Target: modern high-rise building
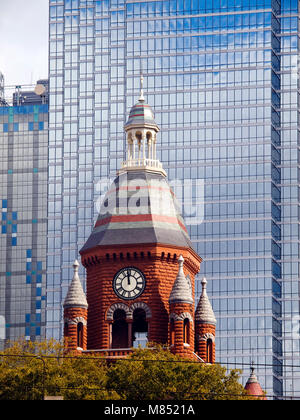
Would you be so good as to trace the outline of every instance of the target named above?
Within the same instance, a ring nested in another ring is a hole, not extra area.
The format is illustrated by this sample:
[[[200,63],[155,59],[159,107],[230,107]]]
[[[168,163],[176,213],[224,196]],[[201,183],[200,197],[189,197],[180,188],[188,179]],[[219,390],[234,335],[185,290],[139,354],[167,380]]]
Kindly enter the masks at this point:
[[[129,111],[139,94],[141,70],[144,76],[146,101],[153,107],[162,132],[158,153],[171,181],[181,182],[186,222],[195,247],[203,259],[201,274],[209,279],[209,292],[218,322],[216,360],[230,368],[244,368],[246,380],[253,359],[263,389],[275,397],[300,395],[299,308],[299,245],[298,112],[299,108],[297,71],[299,47],[298,13],[299,7],[297,0],[174,0],[166,1],[116,0],[50,0],[50,101],[47,308],[47,336],[59,338],[61,333],[62,303],[73,274],[70,267],[89,235],[98,213],[96,203],[123,160],[125,139],[123,129]],[[204,184],[204,199],[198,189]],[[180,187],[175,194],[180,197]]]
[[[48,105],[41,100],[35,105],[28,104],[25,99],[21,106],[0,106],[0,255],[0,349],[4,346],[6,340],[16,340],[21,337],[32,340],[39,340],[45,338],[45,307],[46,285],[47,207],[48,149]]]

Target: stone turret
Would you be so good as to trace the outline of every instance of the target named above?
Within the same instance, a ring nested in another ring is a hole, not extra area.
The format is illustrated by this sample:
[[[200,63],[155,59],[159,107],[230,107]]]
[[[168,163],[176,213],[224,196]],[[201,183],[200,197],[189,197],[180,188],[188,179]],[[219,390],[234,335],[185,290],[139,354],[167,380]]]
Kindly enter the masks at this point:
[[[184,273],[184,259],[181,254],[178,260],[179,268],[169,299],[170,311],[169,334],[169,340],[170,350],[175,354],[190,358],[194,358],[194,303],[193,292],[191,284],[188,280]]]
[[[199,357],[207,363],[215,363],[215,341],[216,319],[206,291],[207,280],[204,277],[201,283],[202,283],[202,293],[196,309],[195,316],[196,344],[196,352]]]
[[[79,264],[77,260],[73,263],[74,274],[65,299],[64,304],[64,335],[67,350],[74,351],[81,351],[86,349],[87,341],[87,313],[88,305],[86,297],[82,287],[78,272]]]

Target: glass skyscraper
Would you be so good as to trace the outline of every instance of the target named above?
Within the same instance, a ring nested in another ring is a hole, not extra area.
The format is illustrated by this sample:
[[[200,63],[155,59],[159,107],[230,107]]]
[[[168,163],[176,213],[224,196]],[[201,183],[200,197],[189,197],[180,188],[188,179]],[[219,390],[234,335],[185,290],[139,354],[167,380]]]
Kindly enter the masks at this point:
[[[217,319],[217,360],[231,368],[242,368],[246,379],[253,359],[262,387],[272,396],[291,395],[300,397],[299,311],[299,290],[298,125],[298,2],[294,0],[174,0],[167,1],[111,0],[50,0],[50,100],[47,306],[47,336],[60,338],[62,302],[72,275],[70,266],[90,233],[98,212],[95,204],[102,192],[99,182],[113,176],[124,158],[125,142],[123,127],[131,107],[138,99],[140,72],[144,74],[146,101],[155,109],[157,122],[161,127],[159,154],[170,179],[185,182],[204,181],[204,221],[199,223],[190,216],[189,231],[196,249],[203,259],[201,275],[208,278],[209,291]],[[192,193],[193,205],[201,206]]]
[[[45,336],[46,259],[47,211],[48,142],[48,105],[40,103],[33,106],[27,103],[25,98],[22,106],[0,106],[0,255],[0,350],[4,346],[5,340],[14,341],[22,337],[28,340],[42,340]]]

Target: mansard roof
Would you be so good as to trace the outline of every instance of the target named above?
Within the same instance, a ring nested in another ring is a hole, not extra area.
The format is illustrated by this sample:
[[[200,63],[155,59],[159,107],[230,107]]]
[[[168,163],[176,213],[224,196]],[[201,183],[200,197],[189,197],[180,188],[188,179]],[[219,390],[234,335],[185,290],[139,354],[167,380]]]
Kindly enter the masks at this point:
[[[187,248],[193,248],[179,208],[179,204],[165,178],[161,173],[148,171],[130,171],[119,174],[112,184],[103,201],[97,221],[90,236],[80,252],[81,254],[97,247],[120,245],[143,244],[155,244],[172,245]]]

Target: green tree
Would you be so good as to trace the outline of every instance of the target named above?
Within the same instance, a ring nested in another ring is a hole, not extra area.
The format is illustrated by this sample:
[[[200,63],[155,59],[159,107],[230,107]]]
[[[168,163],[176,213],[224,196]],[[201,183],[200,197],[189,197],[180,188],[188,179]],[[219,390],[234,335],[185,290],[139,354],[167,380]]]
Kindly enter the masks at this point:
[[[106,361],[92,356],[80,356],[64,355],[63,346],[53,340],[41,342],[42,343],[23,341],[15,342],[7,349],[0,354],[0,400],[36,400],[43,399],[44,395],[61,396],[68,400],[119,399],[118,394],[113,391],[107,391],[107,373],[108,367]]]
[[[131,355],[124,359],[109,363],[103,358],[87,354],[80,356],[73,354],[65,354],[63,346],[55,341],[29,342],[22,340],[13,344],[0,354],[0,400],[38,400],[47,395],[60,396],[68,400],[114,400],[118,399],[149,400],[191,400],[250,399],[239,382],[240,372],[235,369],[227,373],[225,368],[218,365],[207,365],[199,363],[193,363],[186,359],[181,359],[159,346],[152,349],[135,349]]]
[[[108,382],[110,389],[114,390],[119,393],[121,399],[148,400],[167,400],[171,399],[186,400],[226,400],[249,399],[243,387],[239,382],[241,372],[237,370],[232,370],[226,375],[226,368],[217,364],[213,365],[209,365],[198,363],[192,363],[185,359],[181,359],[175,356],[168,351],[158,347],[155,351],[148,349],[137,349],[129,358],[117,361],[108,371]]]

